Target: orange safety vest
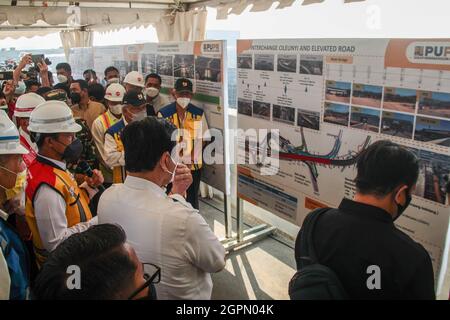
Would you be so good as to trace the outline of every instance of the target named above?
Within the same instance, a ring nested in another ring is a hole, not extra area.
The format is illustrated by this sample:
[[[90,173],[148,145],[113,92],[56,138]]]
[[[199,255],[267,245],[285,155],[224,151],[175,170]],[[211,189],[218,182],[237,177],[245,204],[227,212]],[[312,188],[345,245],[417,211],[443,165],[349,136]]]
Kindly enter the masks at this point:
[[[46,260],[49,253],[43,246],[36,218],[34,207],[34,199],[37,192],[42,185],[47,185],[53,189],[62,196],[66,204],[66,209],[65,213],[67,220],[67,227],[69,228],[79,223],[88,221],[92,219],[92,215],[88,205],[89,199],[86,191],[79,188],[77,183],[71,174],[67,170],[63,170],[51,162],[43,158],[38,155],[35,161],[28,167],[29,172],[26,190],[26,219],[33,236],[33,243],[38,265],[41,266]]]

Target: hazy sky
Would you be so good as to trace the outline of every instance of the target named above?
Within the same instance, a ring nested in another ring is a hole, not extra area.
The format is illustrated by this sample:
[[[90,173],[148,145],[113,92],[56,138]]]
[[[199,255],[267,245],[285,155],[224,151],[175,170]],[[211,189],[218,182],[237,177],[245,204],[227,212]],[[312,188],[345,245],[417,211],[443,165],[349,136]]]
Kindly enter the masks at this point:
[[[292,7],[281,10],[275,10],[276,2],[269,11],[256,13],[249,12],[249,8],[240,16],[232,15],[226,20],[215,20],[216,11],[212,9],[209,10],[207,30],[232,30],[241,32],[241,38],[289,38],[312,37],[413,37],[449,37],[450,21],[448,17],[450,10],[450,1],[446,0],[369,0],[359,3],[343,4],[343,0],[327,0],[321,4],[305,6],[299,4],[303,1],[299,0]],[[101,34],[96,33],[94,39],[94,45],[107,45],[157,41],[156,33],[153,27],[134,30],[123,30],[115,33]],[[61,46],[58,33],[42,37],[36,37],[32,39],[0,40],[0,47],[15,47],[19,49],[26,49],[53,48]]]

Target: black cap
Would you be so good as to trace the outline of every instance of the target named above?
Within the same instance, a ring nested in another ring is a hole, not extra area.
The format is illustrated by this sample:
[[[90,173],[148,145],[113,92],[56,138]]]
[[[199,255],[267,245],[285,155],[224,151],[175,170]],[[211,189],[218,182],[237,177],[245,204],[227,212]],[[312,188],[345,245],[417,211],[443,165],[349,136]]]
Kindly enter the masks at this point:
[[[124,105],[129,105],[136,106],[134,107],[140,106],[146,103],[146,100],[143,94],[133,91],[129,91],[131,92],[128,92],[124,95],[123,102]]]
[[[175,90],[178,92],[189,92],[193,93],[193,86],[192,82],[188,79],[184,78],[179,78],[175,83]]]

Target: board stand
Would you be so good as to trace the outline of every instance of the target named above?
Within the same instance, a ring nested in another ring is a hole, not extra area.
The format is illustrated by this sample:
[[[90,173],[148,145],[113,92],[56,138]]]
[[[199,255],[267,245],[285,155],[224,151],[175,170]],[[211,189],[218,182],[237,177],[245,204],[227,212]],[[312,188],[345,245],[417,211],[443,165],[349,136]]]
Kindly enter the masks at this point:
[[[276,228],[265,224],[263,224],[244,230],[244,200],[238,197],[236,202],[237,234],[232,237],[231,210],[230,196],[224,196],[225,216],[225,220],[226,238],[222,239],[221,242],[224,246],[226,251],[229,252],[236,251],[242,248],[246,245],[254,243],[272,235]]]

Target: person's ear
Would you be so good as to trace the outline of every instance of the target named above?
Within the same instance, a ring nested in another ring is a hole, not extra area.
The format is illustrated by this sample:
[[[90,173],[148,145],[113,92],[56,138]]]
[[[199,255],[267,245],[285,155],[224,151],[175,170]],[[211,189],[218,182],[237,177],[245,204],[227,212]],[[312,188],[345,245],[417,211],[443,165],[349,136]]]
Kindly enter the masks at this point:
[[[161,157],[160,160],[160,165],[164,172],[165,171],[169,171],[168,160],[169,157],[170,159],[168,152],[164,152]]]
[[[406,185],[402,185],[398,190],[395,195],[395,199],[394,199],[397,204],[403,204],[406,200],[406,194],[408,191],[408,186]]]

